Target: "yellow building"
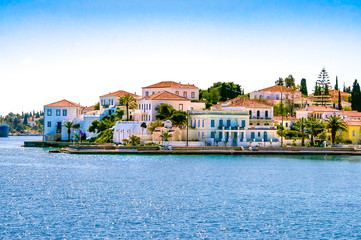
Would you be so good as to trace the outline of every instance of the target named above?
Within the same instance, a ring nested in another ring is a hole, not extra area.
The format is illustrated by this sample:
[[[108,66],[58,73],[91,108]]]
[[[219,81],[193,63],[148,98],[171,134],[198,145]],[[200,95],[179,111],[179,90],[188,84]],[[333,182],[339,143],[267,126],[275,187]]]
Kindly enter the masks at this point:
[[[347,132],[343,131],[341,132],[340,130],[339,134],[342,138],[344,140],[350,139],[351,140],[353,145],[360,145],[361,143],[361,121],[359,120],[347,120],[346,119],[345,124],[347,128]]]

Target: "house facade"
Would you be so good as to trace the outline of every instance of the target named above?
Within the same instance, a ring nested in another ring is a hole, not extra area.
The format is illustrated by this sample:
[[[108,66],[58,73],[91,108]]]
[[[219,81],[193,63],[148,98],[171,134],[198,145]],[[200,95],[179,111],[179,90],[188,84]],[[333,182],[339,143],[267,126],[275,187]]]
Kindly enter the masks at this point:
[[[250,93],[250,99],[262,99],[267,100],[265,101],[271,100],[276,103],[278,103],[282,100],[301,98],[301,92],[284,86],[277,85],[275,86],[269,87],[264,89],[258,90]]]
[[[183,84],[179,82],[179,83],[172,81],[164,81],[145,87],[142,88],[142,97],[148,97],[162,91],[166,91],[174,94],[181,97],[193,100],[198,100],[199,98],[199,88],[197,87],[193,84]]]
[[[141,96],[134,94],[121,90],[114,92],[100,96],[100,109],[102,110],[110,108],[113,108],[119,105],[119,98],[124,96],[129,95],[135,98],[137,101],[141,99]]]
[[[330,107],[322,106],[312,106],[297,110],[296,111],[296,118],[298,119],[302,117],[309,118],[309,117],[313,117],[317,119],[321,119],[325,120],[331,117],[332,116],[338,116],[342,117],[342,111]]]
[[[68,137],[67,129],[63,126],[65,122],[71,121],[71,122],[79,116],[83,114],[84,107],[80,105],[64,99],[60,101],[49,104],[44,106],[44,135],[43,137],[45,141],[60,140],[69,140]]]

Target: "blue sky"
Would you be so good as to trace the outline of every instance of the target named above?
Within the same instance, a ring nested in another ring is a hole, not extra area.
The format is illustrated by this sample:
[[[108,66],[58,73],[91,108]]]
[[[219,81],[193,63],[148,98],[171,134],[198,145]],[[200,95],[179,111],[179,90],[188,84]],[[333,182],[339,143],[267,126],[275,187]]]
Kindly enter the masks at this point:
[[[242,85],[247,92],[272,85],[277,78],[293,74],[298,83],[304,76],[311,91],[320,70],[325,66],[333,82],[337,74],[341,82],[349,85],[356,79],[361,79],[360,59],[361,53],[361,3],[357,1],[157,1],[125,1],[105,0],[99,1],[69,0],[7,1],[0,1],[0,72],[1,88],[10,90],[0,95],[0,114],[42,109],[42,105],[66,98],[88,106],[98,101],[98,96],[121,89],[140,93],[141,87],[159,81],[170,80],[194,83],[201,88],[205,88],[217,81],[233,81]],[[14,91],[20,95],[13,100]]]

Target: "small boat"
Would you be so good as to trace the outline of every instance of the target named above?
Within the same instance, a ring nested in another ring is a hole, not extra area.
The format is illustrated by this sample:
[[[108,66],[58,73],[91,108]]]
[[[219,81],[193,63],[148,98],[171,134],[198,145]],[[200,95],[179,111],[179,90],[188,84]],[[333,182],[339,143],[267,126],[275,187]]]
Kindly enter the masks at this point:
[[[9,126],[7,125],[0,125],[0,137],[8,137],[9,131]]]

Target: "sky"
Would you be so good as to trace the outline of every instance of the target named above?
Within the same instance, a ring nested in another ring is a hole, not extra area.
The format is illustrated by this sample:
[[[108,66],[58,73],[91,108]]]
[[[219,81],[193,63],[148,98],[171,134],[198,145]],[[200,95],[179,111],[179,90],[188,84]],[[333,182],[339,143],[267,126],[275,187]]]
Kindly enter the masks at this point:
[[[0,4],[0,115],[5,115],[11,112],[17,113],[42,110],[44,105],[64,99],[89,106],[99,101],[99,96],[119,90],[141,94],[141,87],[161,81],[172,81],[194,84],[204,90],[217,81],[235,82],[248,92],[271,86],[280,77],[285,78],[291,73],[299,85],[301,78],[306,78],[309,92],[313,90],[315,81],[324,66],[328,72],[333,86],[337,75],[341,85],[351,85],[355,79],[361,79],[361,2],[354,0],[315,1],[257,0],[220,1],[184,0],[180,1],[140,0],[1,0]]]

